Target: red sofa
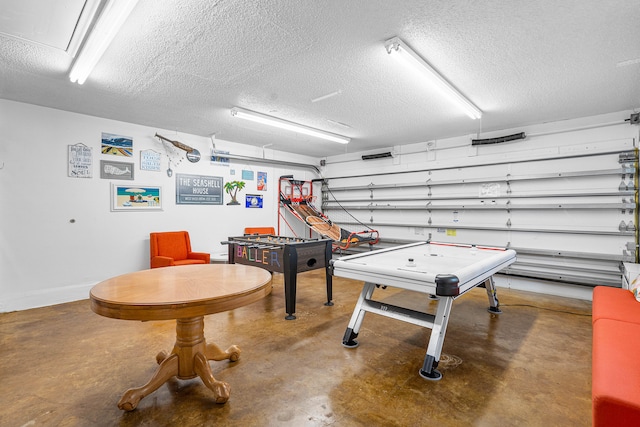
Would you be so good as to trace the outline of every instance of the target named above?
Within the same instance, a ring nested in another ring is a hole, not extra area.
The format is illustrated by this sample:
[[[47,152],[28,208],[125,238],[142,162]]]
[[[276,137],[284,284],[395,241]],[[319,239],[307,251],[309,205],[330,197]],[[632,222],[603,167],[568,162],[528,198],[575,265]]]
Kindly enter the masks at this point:
[[[592,311],[593,340],[592,363],[592,393],[593,427],[614,426],[640,426],[640,371],[638,364],[640,360],[640,304],[629,290],[603,286],[594,287]]]
[[[162,232],[150,233],[150,268],[196,264],[210,264],[210,253],[192,252],[189,234],[187,231],[173,231],[171,232]]]

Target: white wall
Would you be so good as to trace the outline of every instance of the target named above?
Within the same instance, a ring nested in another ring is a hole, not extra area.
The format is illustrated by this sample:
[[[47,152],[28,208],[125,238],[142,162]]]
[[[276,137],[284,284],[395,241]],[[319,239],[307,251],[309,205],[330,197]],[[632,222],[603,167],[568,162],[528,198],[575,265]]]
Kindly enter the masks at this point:
[[[67,112],[4,100],[0,100],[0,293],[0,312],[25,309],[87,298],[91,286],[106,278],[149,267],[149,232],[187,229],[190,233],[193,250],[215,253],[227,248],[219,244],[230,236],[241,235],[245,226],[277,226],[278,194],[278,177],[292,173],[296,179],[310,180],[318,177],[309,169],[231,162],[229,167],[212,164],[209,159],[213,142],[207,138]],[[175,205],[175,182],[177,173],[224,177],[224,181],[241,179],[243,169],[268,173],[268,192],[256,192],[256,181],[246,181],[247,187],[239,193],[242,206],[226,206],[229,198],[225,193],[224,205]],[[111,212],[111,183],[161,186],[163,193],[163,211]],[[140,171],[140,150],[150,149],[164,152],[162,145],[154,136],[156,132],[169,138],[178,140],[199,150],[203,157],[197,164],[184,160],[172,168],[175,174],[171,178],[166,175],[168,160],[163,155],[160,172]],[[80,178],[67,177],[68,146],[80,143],[93,149],[93,178]],[[125,135],[133,138],[134,157],[125,157],[101,154],[101,132]],[[100,179],[100,159],[134,163],[134,181]],[[216,148],[237,155],[262,158],[262,149],[216,140]],[[316,159],[265,150],[265,157],[292,162],[310,164],[319,163]],[[263,209],[248,209],[243,206],[245,194],[264,194]]]

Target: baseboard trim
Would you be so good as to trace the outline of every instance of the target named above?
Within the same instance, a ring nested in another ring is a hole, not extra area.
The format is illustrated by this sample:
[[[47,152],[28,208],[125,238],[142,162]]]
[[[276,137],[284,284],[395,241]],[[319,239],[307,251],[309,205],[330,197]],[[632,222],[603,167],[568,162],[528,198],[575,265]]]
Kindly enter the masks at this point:
[[[17,295],[10,295],[0,302],[0,312],[7,312],[24,310],[60,304],[89,298],[90,289],[98,282],[93,283],[47,289],[24,293]]]

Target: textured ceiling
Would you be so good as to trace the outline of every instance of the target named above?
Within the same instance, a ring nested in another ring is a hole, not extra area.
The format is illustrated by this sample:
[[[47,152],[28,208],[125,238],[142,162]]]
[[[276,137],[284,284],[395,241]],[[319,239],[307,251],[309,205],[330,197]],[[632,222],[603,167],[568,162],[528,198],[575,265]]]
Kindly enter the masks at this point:
[[[117,120],[242,143],[320,157],[559,120],[640,108],[640,2],[616,0],[545,0],[529,1],[407,0],[243,1],[141,0],[84,85],[72,84],[67,77],[73,59],[67,50],[0,34],[0,98],[14,100]],[[471,120],[431,88],[420,84],[386,53],[383,41],[398,35],[484,112],[482,120]],[[350,137],[352,141],[346,146],[235,119],[228,112],[234,105]],[[47,8],[33,5],[50,1],[1,0],[3,28],[16,16],[16,7],[32,9],[23,19],[36,25],[61,18]]]

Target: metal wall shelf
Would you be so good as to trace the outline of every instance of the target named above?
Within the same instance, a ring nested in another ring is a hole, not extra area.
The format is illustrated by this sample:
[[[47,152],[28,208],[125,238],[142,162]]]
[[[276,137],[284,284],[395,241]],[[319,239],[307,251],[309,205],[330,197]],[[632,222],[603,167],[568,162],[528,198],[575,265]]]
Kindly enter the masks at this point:
[[[374,228],[388,227],[404,227],[440,229],[457,229],[487,231],[506,231],[526,233],[542,233],[565,234],[577,234],[603,236],[635,236],[635,230],[627,229],[621,230],[617,227],[616,231],[573,229],[530,228],[508,227],[470,225],[450,224],[433,224],[411,223],[394,223],[370,222],[366,224]],[[344,221],[339,224],[350,226],[356,226],[360,224],[352,221]]]
[[[636,203],[604,203],[600,204],[594,203],[577,203],[573,204],[569,203],[557,204],[553,203],[541,204],[513,204],[508,202],[503,204],[455,204],[440,205],[429,202],[425,205],[384,205],[372,204],[357,206],[359,205],[350,205],[348,209],[357,210],[423,210],[427,211],[434,210],[463,210],[467,209],[476,210],[510,210],[523,209],[530,210],[553,209],[606,209],[627,210],[631,211],[635,210]],[[341,207],[333,206],[329,202],[323,206],[323,210],[342,209]]]
[[[491,183],[496,183],[501,182],[508,183],[518,181],[543,180],[576,177],[610,176],[625,175],[629,175],[633,176],[635,172],[633,168],[623,167],[618,169],[598,170],[581,171],[573,172],[536,174],[526,175],[512,175],[478,178],[471,178],[448,180],[439,180],[435,181],[430,178],[421,182],[416,182],[389,184],[375,184],[372,182],[367,185],[361,186],[334,187],[330,188],[332,192],[344,191],[367,190],[396,189],[416,187],[448,185]]]
[[[629,196],[633,197],[635,194],[635,189],[628,189],[630,190],[616,191],[586,192],[562,193],[552,192],[554,193],[510,193],[502,195],[479,197],[481,196],[470,196],[466,197],[456,196],[439,196],[399,197],[373,197],[373,196],[354,198],[341,198],[339,202],[361,202],[406,201],[425,201],[448,200],[459,200],[463,199],[478,200],[516,199],[519,198],[539,198],[562,197],[570,198],[575,197],[594,197],[617,196]],[[327,204],[332,202],[327,200]]]

